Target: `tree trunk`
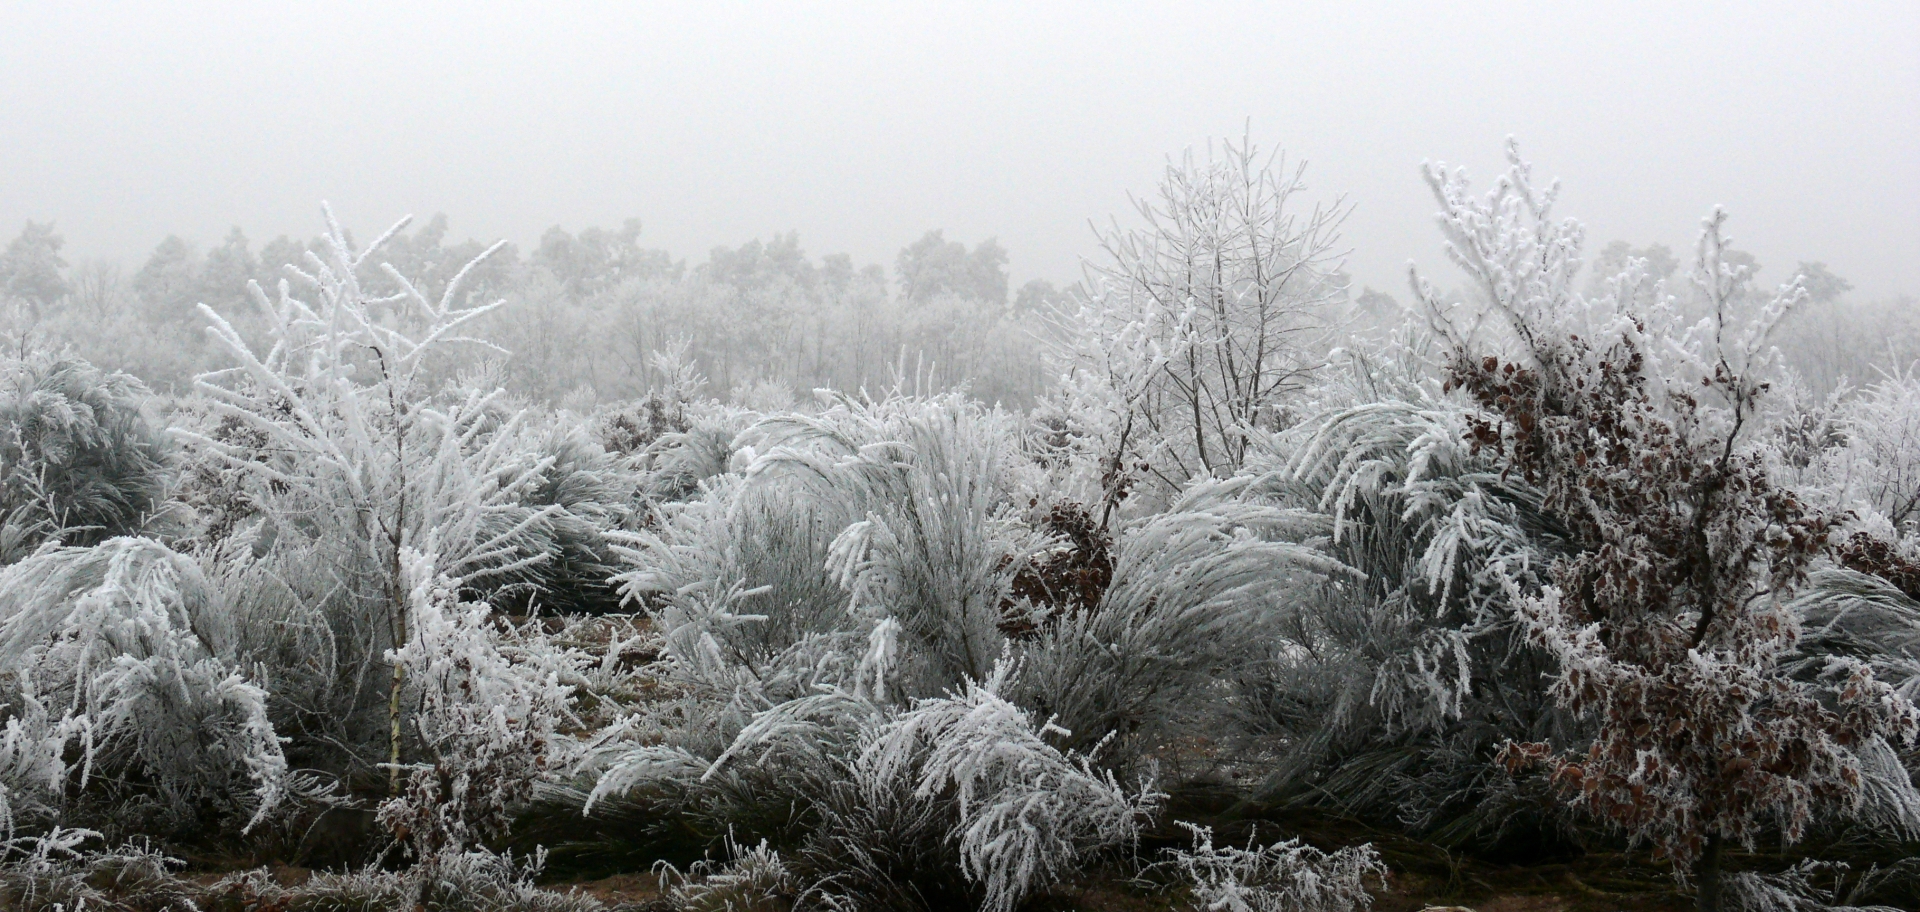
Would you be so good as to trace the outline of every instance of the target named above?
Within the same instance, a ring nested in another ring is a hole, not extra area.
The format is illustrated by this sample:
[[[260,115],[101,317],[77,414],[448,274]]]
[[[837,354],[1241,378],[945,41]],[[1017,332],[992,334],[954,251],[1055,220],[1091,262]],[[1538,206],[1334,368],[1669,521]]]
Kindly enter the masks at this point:
[[[1693,872],[1697,890],[1697,909],[1701,912],[1720,912],[1722,907],[1721,886],[1721,858],[1723,846],[1723,838],[1716,834],[1709,837],[1701,854],[1694,863]]]
[[[401,546],[404,537],[402,531],[406,516],[407,500],[403,489],[399,499],[399,519],[389,537],[390,554],[388,583],[392,614],[392,648],[396,654],[407,646],[409,626],[408,611],[408,592],[403,573]],[[388,792],[390,797],[398,796],[401,783],[403,716],[403,695],[405,679],[405,664],[396,656],[393,663],[389,694],[388,716],[389,754],[388,759],[389,773]]]
[[[397,657],[392,664],[388,707],[389,769],[388,796],[398,796],[401,784],[402,739],[403,731],[403,696],[405,680],[405,666]],[[407,637],[406,601],[404,596],[396,595],[393,600],[394,623],[393,628],[393,648],[395,652],[405,648]],[[401,586],[397,558],[393,572],[393,586]]]

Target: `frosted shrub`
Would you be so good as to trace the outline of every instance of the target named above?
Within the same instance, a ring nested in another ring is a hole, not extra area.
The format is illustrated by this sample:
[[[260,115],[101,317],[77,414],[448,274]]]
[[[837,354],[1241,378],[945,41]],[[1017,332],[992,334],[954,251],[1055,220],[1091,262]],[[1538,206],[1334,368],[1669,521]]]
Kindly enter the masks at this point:
[[[94,547],[47,550],[0,572],[0,665],[10,669],[27,712],[9,721],[8,742],[20,737],[29,757],[50,731],[61,733],[78,757],[79,782],[84,788],[94,776],[109,784],[135,779],[146,784],[121,797],[149,803],[176,825],[189,823],[197,809],[208,807],[249,817],[248,827],[261,821],[282,801],[289,785],[286,761],[267,715],[265,691],[248,680],[232,653],[234,631],[218,595],[193,561],[147,539],[115,538]],[[50,730],[39,707],[62,714]],[[41,761],[30,767],[41,780],[51,770]]]
[[[1438,379],[1419,363],[1395,365],[1372,353],[1353,352],[1342,388],[1329,389],[1329,408],[1272,442],[1286,495],[1331,517],[1329,553],[1358,572],[1336,577],[1282,613],[1270,654],[1236,680],[1235,721],[1253,741],[1240,749],[1282,745],[1261,786],[1271,797],[1332,805],[1342,810],[1389,818],[1444,839],[1498,840],[1508,831],[1538,825],[1540,801],[1508,801],[1506,777],[1490,774],[1488,756],[1503,740],[1577,737],[1577,726],[1554,706],[1543,679],[1552,658],[1526,644],[1510,591],[1536,589],[1560,544],[1533,485],[1502,470],[1492,454],[1475,452],[1466,436],[1468,407],[1442,393]],[[1423,348],[1418,337],[1402,340],[1408,351]]]
[[[25,912],[83,912],[90,909],[197,910],[195,886],[176,875],[185,863],[142,844],[128,843],[112,849],[83,851],[80,846],[98,834],[72,830],[56,830],[31,842],[29,850],[11,855],[0,849],[0,907]]]
[[[173,449],[147,409],[151,394],[138,380],[123,373],[106,374],[83,361],[65,360],[49,363],[37,357],[24,362],[12,361],[0,366],[0,563],[19,559],[49,539],[70,545],[91,545],[110,537],[137,533],[162,506]]]
[[[1085,757],[1061,751],[1045,742],[1045,736],[1070,734],[1049,725],[1036,725],[1028,713],[999,697],[1007,669],[1003,664],[985,684],[969,681],[964,690],[950,697],[920,701],[887,724],[859,756],[859,775],[883,782],[912,782],[915,800],[951,799],[958,817],[953,831],[965,876],[984,890],[986,912],[1011,912],[1025,896],[1069,873],[1091,852],[1132,843],[1158,796],[1149,789],[1130,794],[1108,773],[1098,772]]]
[[[502,414],[500,391],[452,390],[436,397],[433,385],[440,360],[468,323],[499,305],[463,306],[462,282],[487,254],[464,267],[432,301],[390,266],[384,269],[397,294],[377,297],[362,288],[360,272],[403,223],[356,251],[329,213],[325,255],[310,252],[303,267],[288,270],[313,295],[311,301],[295,296],[291,281],[281,280],[276,298],[250,283],[271,344],[258,352],[227,320],[203,305],[214,339],[236,365],[197,378],[216,418],[232,424],[231,434],[188,433],[187,437],[240,478],[266,537],[295,554],[313,546],[345,550],[333,560],[346,568],[349,598],[336,600],[333,609],[370,615],[329,622],[367,640],[353,646],[365,657],[404,647],[409,631],[410,586],[401,563],[407,548],[432,555],[435,574],[447,574],[464,588],[520,581],[549,555],[534,549],[560,505],[527,505],[554,457],[531,452],[520,440],[520,413]],[[402,759],[405,666],[395,663],[386,690],[389,791],[398,791]]]
[[[6,720],[0,730],[0,843],[12,844],[18,825],[42,825],[57,819],[68,772],[65,756],[66,744],[79,733],[86,720],[70,716],[52,717],[34,691],[32,674],[16,670],[5,683],[11,704],[0,706]]]
[[[463,603],[452,578],[435,574],[430,556],[410,550],[403,552],[403,567],[409,582],[411,636],[390,659],[405,671],[418,700],[412,718],[424,761],[405,770],[404,791],[380,805],[379,821],[421,859],[459,851],[505,835],[513,812],[530,799],[537,783],[554,779],[572,764],[571,740],[560,733],[571,723],[572,686],[561,681],[579,677],[582,655],[530,649],[515,660],[502,652],[504,637],[485,603]]]
[[[1744,872],[1728,876],[1726,886],[1726,896],[1729,908],[1743,912],[1895,912],[1895,907],[1879,905],[1855,905],[1852,898],[1844,898],[1839,894],[1860,892],[1869,885],[1869,877],[1858,878],[1851,890],[1841,890],[1847,879],[1847,865],[1804,860],[1785,871],[1775,874]],[[1817,881],[1826,881],[1834,886],[1824,886]]]
[[[764,839],[755,847],[744,850],[729,839],[726,844],[728,859],[722,863],[709,860],[694,862],[685,873],[664,862],[657,866],[662,890],[678,912],[787,912],[800,890],[797,880],[778,853]]]
[[[1817,453],[1817,483],[1824,482],[1839,505],[1883,518],[1899,535],[1912,536],[1920,519],[1920,375],[1911,370],[1884,376],[1838,406],[1835,417],[1837,444]]]
[[[620,609],[619,591],[608,580],[620,571],[613,543],[606,533],[635,526],[639,479],[637,473],[601,448],[572,416],[563,413],[546,418],[544,427],[528,427],[522,446],[544,464],[537,482],[527,486],[520,505],[547,511],[546,522],[524,528],[523,552],[549,555],[546,559],[515,574],[519,579],[485,580],[476,593],[499,609],[521,614],[535,611],[604,614]],[[506,511],[496,522],[516,522],[520,513]]]
[[[1006,416],[950,395],[922,401],[899,399],[864,404],[844,399],[818,419],[798,416],[766,420],[747,433],[758,452],[747,474],[749,484],[782,486],[817,504],[831,505],[849,519],[832,542],[829,565],[850,597],[845,609],[865,627],[889,616],[901,627],[901,666],[896,674],[906,696],[929,696],[966,678],[985,679],[1000,655],[1012,570],[1037,550],[1043,541],[1020,522],[1012,500],[1017,487],[1016,439]]]
[[[1507,752],[1516,765],[1544,760],[1569,803],[1653,844],[1698,879],[1700,908],[1718,910],[1720,854],[1727,844],[1753,845],[1763,828],[1776,825],[1786,841],[1798,840],[1822,804],[1852,806],[1860,797],[1859,744],[1914,738],[1920,714],[1861,662],[1834,656],[1813,682],[1791,678],[1787,665],[1803,625],[1790,600],[1827,541],[1831,522],[1773,484],[1746,436],[1767,387],[1758,377],[1769,365],[1768,332],[1802,294],[1791,284],[1750,312],[1746,270],[1726,262],[1721,212],[1705,222],[1695,278],[1711,317],[1693,328],[1678,326],[1677,309],[1663,294],[1642,308],[1643,267],[1630,267],[1597,302],[1571,292],[1582,234],[1576,223],[1551,221],[1554,190],[1536,190],[1527,167],[1510,147],[1511,170],[1482,201],[1468,197],[1463,177],[1428,169],[1454,259],[1474,279],[1510,338],[1505,342],[1471,336],[1425,284],[1421,289],[1451,354],[1450,382],[1479,406],[1468,436],[1543,493],[1543,510],[1565,529],[1571,552],[1552,564],[1552,585],[1519,601],[1534,641],[1559,661],[1552,692],[1562,706],[1596,723],[1592,743],[1563,753],[1539,741]]]
[[[738,767],[776,770],[813,820],[794,862],[810,874],[809,894],[914,904],[918,882],[948,878],[979,894],[984,909],[1009,912],[1026,896],[1078,868],[1093,853],[1133,843],[1159,796],[1148,789],[1129,791],[1083,756],[1051,746],[1046,738],[1063,734],[997,695],[1006,684],[1004,667],[985,684],[970,682],[956,695],[915,701],[909,710],[883,706],[846,691],[827,690],[759,712],[720,758],[703,770],[693,758],[654,748],[628,749],[596,786],[595,798],[610,797],[663,778],[680,778],[683,788],[725,787],[728,770]]]
[[[207,890],[211,908],[265,908],[299,910],[364,910],[368,912],[599,912],[607,907],[601,902],[576,890],[565,892],[543,889],[535,883],[545,863],[544,852],[517,859],[513,855],[476,851],[447,853],[401,871],[387,870],[375,866],[344,872],[317,872],[295,886],[282,886],[262,868],[227,877]]]
[[[1261,846],[1251,841],[1246,849],[1214,847],[1211,828],[1180,822],[1194,836],[1193,850],[1170,849],[1165,864],[1184,881],[1191,893],[1191,909],[1209,912],[1354,912],[1372,908],[1369,882],[1382,882],[1388,870],[1371,844],[1345,848],[1328,854],[1294,839]]]
[[[1048,618],[1019,648],[1026,664],[1016,691],[1021,702],[1056,719],[1072,733],[1066,742],[1085,751],[1111,737],[1117,740],[1103,762],[1122,763],[1167,734],[1170,723],[1204,724],[1219,682],[1266,655],[1269,631],[1291,599],[1321,586],[1326,576],[1344,571],[1313,544],[1327,526],[1318,514],[1276,506],[1248,493],[1252,478],[1198,483],[1166,512],[1123,530],[1116,545],[1112,579],[1095,608]]]
[[[839,401],[822,416],[768,419],[741,434],[740,474],[711,479],[693,501],[665,505],[651,527],[621,537],[631,570],[618,578],[627,597],[651,606],[664,651],[659,672],[678,698],[660,735],[664,744],[711,760],[729,744],[751,714],[811,694],[822,684],[853,690],[876,630],[888,625],[894,646],[886,682],[869,682],[869,693],[897,704],[953,686],[968,675],[988,673],[1003,648],[1003,613],[1014,566],[1042,540],[1021,526],[1012,507],[1014,442],[1006,418],[951,396],[932,400]]]

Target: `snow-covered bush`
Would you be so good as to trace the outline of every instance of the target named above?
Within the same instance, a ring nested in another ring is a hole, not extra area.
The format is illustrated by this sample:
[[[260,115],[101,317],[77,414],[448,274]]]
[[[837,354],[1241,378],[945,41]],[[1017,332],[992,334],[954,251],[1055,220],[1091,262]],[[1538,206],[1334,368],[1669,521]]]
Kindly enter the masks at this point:
[[[26,709],[8,724],[9,753],[18,758],[39,758],[26,765],[31,779],[45,782],[52,772],[43,750],[50,734],[61,739],[67,771],[86,797],[91,784],[118,804],[116,825],[132,825],[142,814],[158,816],[151,824],[169,828],[194,824],[207,812],[256,824],[272,813],[290,788],[287,764],[267,713],[265,692],[251,681],[235,653],[232,618],[196,562],[148,539],[114,538],[94,547],[46,550],[0,571],[0,665],[11,673],[9,701]]]
[[[1033,891],[1075,870],[1093,854],[1132,843],[1159,797],[1149,788],[1127,789],[1080,754],[1055,748],[1046,740],[1062,733],[1000,697],[1009,666],[1002,664],[987,682],[969,682],[950,696],[915,700],[909,709],[875,702],[846,690],[828,689],[758,712],[722,756],[704,768],[696,757],[649,747],[619,747],[594,792],[596,800],[677,778],[681,789],[728,788],[727,772],[738,766],[776,772],[807,822],[786,865],[804,878],[805,894],[924,909],[923,884],[942,881],[978,897],[983,909],[1008,912]]]
[[[554,459],[523,446],[519,413],[502,414],[499,391],[434,390],[440,359],[466,324],[499,304],[463,307],[462,279],[480,263],[479,257],[452,279],[438,301],[429,299],[389,266],[385,276],[401,292],[382,298],[362,288],[360,272],[405,221],[363,249],[354,249],[329,213],[325,255],[309,252],[304,269],[289,266],[290,274],[316,295],[311,302],[295,297],[290,281],[281,280],[276,298],[251,284],[271,345],[260,353],[225,318],[203,306],[214,338],[238,366],[202,375],[197,383],[217,418],[231,423],[233,434],[190,433],[187,438],[244,483],[260,539],[295,557],[302,575],[326,569],[342,576],[326,610],[329,628],[360,639],[349,646],[361,661],[341,663],[364,673],[366,659],[406,646],[411,591],[401,555],[409,548],[432,555],[435,575],[450,575],[462,588],[525,580],[526,571],[549,557],[536,549],[559,505],[529,505]],[[405,666],[394,662],[386,689],[388,791],[398,791],[402,762]],[[330,552],[331,561],[314,561],[316,552]]]
[[[1727,844],[1751,845],[1764,827],[1776,826],[1787,841],[1800,838],[1819,803],[1859,801],[1859,746],[1875,739],[1914,737],[1920,714],[1861,662],[1834,656],[1813,683],[1792,678],[1787,665],[1802,625],[1790,599],[1825,544],[1831,523],[1773,484],[1748,438],[1766,388],[1766,334],[1801,293],[1788,285],[1748,316],[1747,272],[1725,260],[1722,213],[1706,221],[1696,277],[1710,316],[1694,327],[1679,326],[1677,307],[1660,293],[1642,308],[1643,269],[1631,266],[1598,301],[1572,291],[1582,233],[1577,223],[1551,220],[1555,189],[1539,191],[1511,146],[1511,170],[1482,201],[1468,196],[1464,176],[1428,169],[1452,257],[1473,279],[1507,338],[1475,338],[1425,283],[1420,286],[1450,357],[1450,380],[1479,406],[1467,434],[1542,493],[1543,512],[1564,528],[1570,553],[1552,564],[1552,585],[1519,601],[1534,638],[1559,664],[1552,693],[1564,707],[1595,722],[1594,739],[1587,745],[1518,744],[1508,754],[1515,762],[1545,760],[1568,802],[1644,840],[1698,878],[1701,908],[1720,908],[1719,856]]]
[[[136,534],[159,509],[165,499],[172,447],[147,406],[152,396],[138,380],[123,373],[105,373],[80,360],[52,361],[38,356],[0,366],[0,505],[0,563],[17,560],[48,540],[81,547],[120,535]]]
[[[1492,753],[1505,738],[1537,739],[1569,735],[1540,678],[1550,660],[1522,644],[1509,587],[1534,587],[1558,545],[1535,489],[1470,448],[1465,407],[1444,395],[1422,365],[1391,365],[1370,354],[1353,352],[1346,392],[1330,396],[1329,408],[1271,442],[1290,495],[1331,518],[1330,554],[1353,569],[1297,602],[1278,623],[1268,657],[1237,680],[1236,720],[1253,741],[1238,748],[1279,747],[1260,787],[1272,798],[1332,805],[1344,811],[1390,820],[1448,841],[1489,841],[1541,822],[1536,814],[1522,814],[1502,792],[1510,784],[1492,768]]]
[[[419,743],[413,754],[423,760],[407,768],[402,792],[387,799],[379,808],[379,822],[421,860],[458,852],[506,835],[512,814],[531,799],[536,784],[555,779],[572,765],[572,742],[561,730],[572,726],[570,680],[579,676],[583,655],[550,650],[538,639],[511,658],[503,651],[511,637],[493,622],[488,604],[462,602],[453,578],[435,573],[430,555],[403,550],[403,570],[410,584],[408,617],[413,630],[390,660],[405,671],[416,710],[410,715]]]
[[[800,885],[779,854],[764,839],[754,848],[743,849],[729,839],[726,845],[727,857],[724,861],[703,860],[693,863],[684,873],[664,861],[656,867],[664,893],[678,912],[784,912],[792,908],[794,898],[800,893]]]
[[[1169,849],[1166,864],[1188,887],[1192,909],[1210,912],[1354,912],[1372,908],[1371,883],[1383,881],[1388,871],[1371,843],[1326,853],[1293,839],[1262,846],[1250,840],[1247,849],[1214,847],[1211,828],[1180,822],[1194,836],[1193,850]]]

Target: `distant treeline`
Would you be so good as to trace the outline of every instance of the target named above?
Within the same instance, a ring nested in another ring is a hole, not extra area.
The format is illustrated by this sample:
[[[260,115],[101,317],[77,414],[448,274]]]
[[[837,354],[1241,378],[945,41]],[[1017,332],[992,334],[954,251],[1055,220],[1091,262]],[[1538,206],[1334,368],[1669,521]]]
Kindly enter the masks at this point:
[[[472,330],[502,349],[471,364],[523,395],[559,403],[570,396],[624,399],[645,395],[658,381],[646,368],[647,355],[685,341],[716,395],[774,407],[816,388],[875,389],[903,381],[947,388],[963,384],[982,401],[1029,405],[1044,385],[1035,313],[1057,304],[1062,292],[1043,279],[1010,291],[1006,251],[992,238],[969,247],[934,230],[900,251],[890,277],[880,264],[857,266],[846,253],[810,258],[794,233],[713,250],[699,266],[642,244],[638,219],[616,228],[549,229],[529,253],[507,244],[485,259],[462,287],[474,300],[507,300]],[[0,256],[0,298],[5,298],[4,330],[30,344],[63,347],[105,368],[129,371],[161,391],[186,392],[195,374],[221,365],[206,339],[205,303],[250,338],[264,334],[264,320],[247,287],[256,282],[272,296],[290,264],[303,269],[318,241],[279,237],[256,249],[237,227],[209,250],[170,235],[135,272],[102,260],[70,264],[61,255],[63,239],[52,224],[30,222]],[[447,217],[436,215],[385,244],[382,259],[434,297],[487,245],[477,241],[449,242]],[[361,277],[364,287],[382,293],[400,290],[391,276],[379,270]]]
[[[777,409],[819,387],[853,391],[907,384],[928,392],[962,386],[983,402],[1030,407],[1054,378],[1043,362],[1044,317],[1077,291],[1039,278],[1010,289],[1007,251],[991,238],[969,247],[935,229],[899,252],[891,274],[881,264],[856,265],[848,254],[808,257],[795,232],[713,250],[698,266],[641,243],[641,221],[631,218],[618,228],[548,229],[530,253],[504,243],[467,278],[462,295],[509,303],[481,319],[473,332],[500,347],[468,365],[519,394],[551,403],[626,400],[646,395],[663,382],[647,365],[648,354],[685,345],[713,395]],[[212,308],[249,338],[262,338],[266,326],[247,286],[255,281],[271,296],[290,265],[302,268],[321,240],[277,237],[255,250],[239,227],[205,251],[177,236],[166,237],[135,272],[109,261],[66,262],[55,224],[29,221],[0,254],[0,329],[19,346],[65,349],[106,369],[132,372],[159,392],[187,392],[196,373],[223,366],[209,345],[200,303]],[[1802,262],[1773,281],[1800,277],[1810,299],[1775,338],[1804,394],[1819,397],[1902,371],[1920,359],[1920,308],[1910,295],[1868,302],[1848,296],[1852,285],[1819,262]],[[437,214],[386,243],[382,260],[436,298],[458,271],[488,246],[477,240],[449,242],[447,216]],[[1671,278],[1683,266],[1670,247],[1614,241],[1588,263],[1588,294],[1595,296],[1629,258],[1644,260],[1650,282]],[[1363,323],[1396,324],[1404,315],[1394,296],[1367,288],[1350,296],[1354,318]],[[388,273],[362,275],[363,286],[384,294],[400,290]],[[1751,254],[1732,249],[1732,261],[1759,270]]]

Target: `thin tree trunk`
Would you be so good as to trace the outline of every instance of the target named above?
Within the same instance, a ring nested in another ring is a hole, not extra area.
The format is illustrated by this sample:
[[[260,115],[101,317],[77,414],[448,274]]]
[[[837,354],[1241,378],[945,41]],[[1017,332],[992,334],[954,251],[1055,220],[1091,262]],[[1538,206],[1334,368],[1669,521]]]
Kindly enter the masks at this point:
[[[392,664],[388,711],[389,757],[389,796],[398,796],[400,789],[402,746],[402,711],[405,670],[403,662],[396,657]],[[407,639],[406,592],[402,582],[399,551],[396,545],[390,571],[392,591],[393,631],[393,648],[396,653],[405,648]]]
[[[1721,859],[1724,842],[1718,834],[1709,837],[1700,857],[1695,862],[1693,872],[1697,890],[1697,909],[1701,912],[1720,912],[1722,906],[1721,883]]]

